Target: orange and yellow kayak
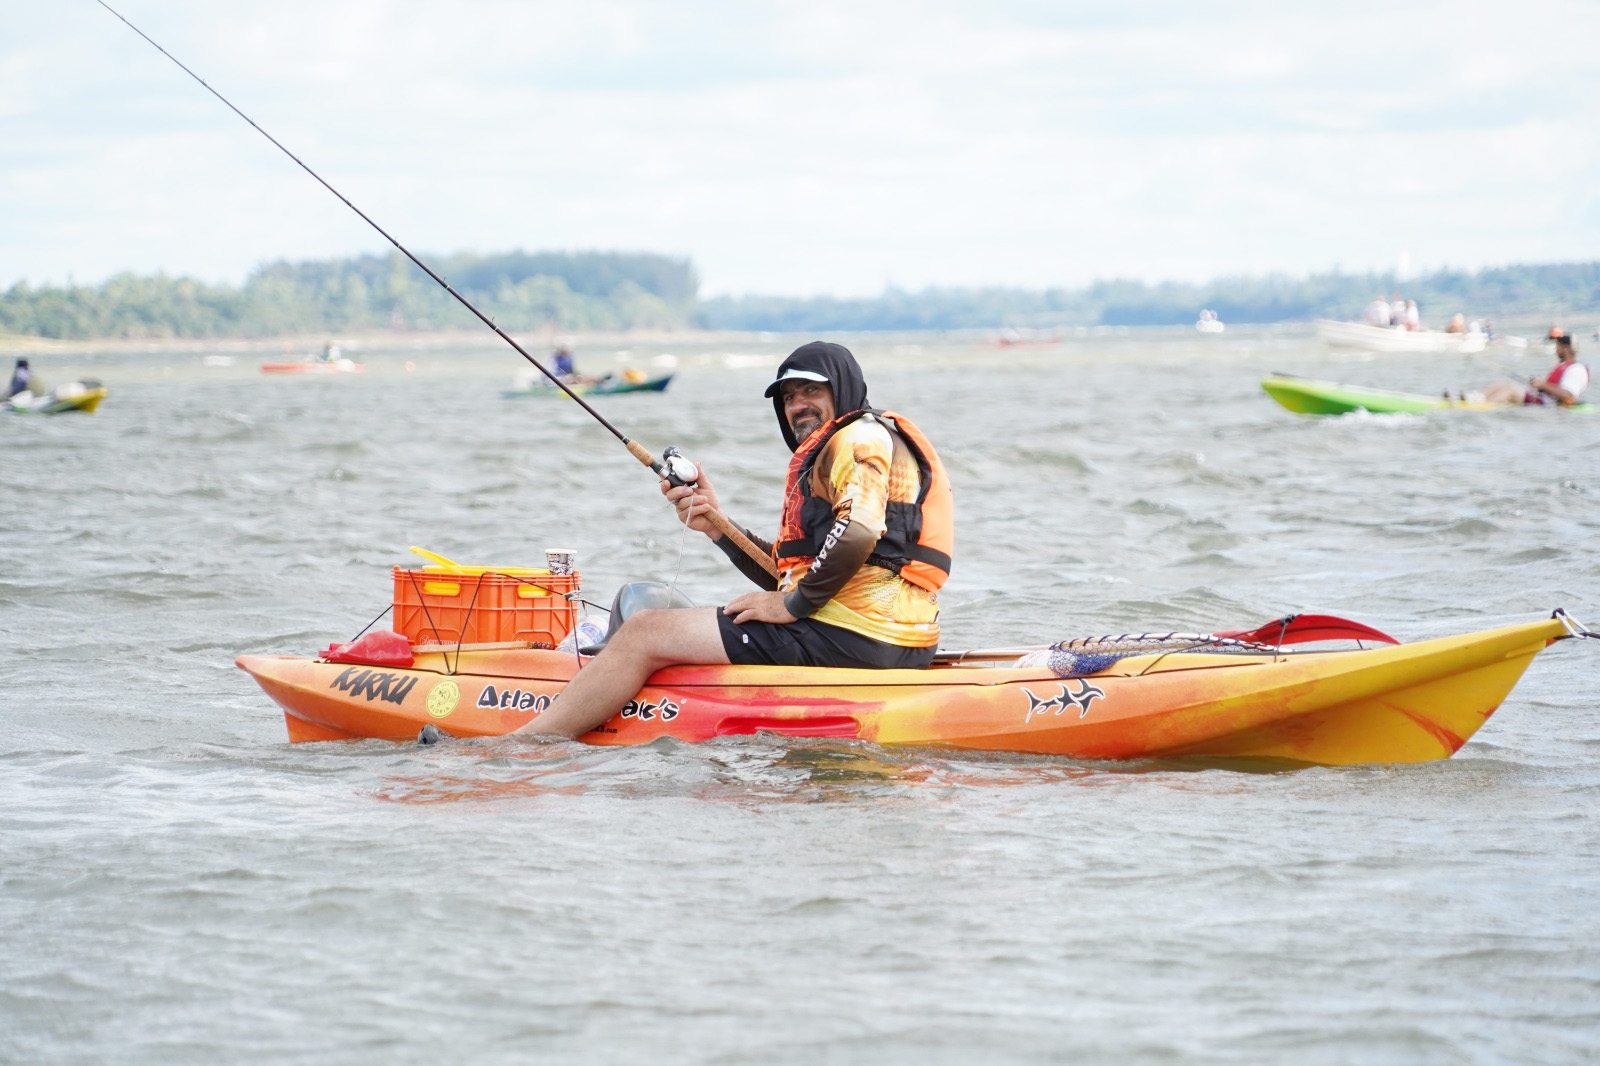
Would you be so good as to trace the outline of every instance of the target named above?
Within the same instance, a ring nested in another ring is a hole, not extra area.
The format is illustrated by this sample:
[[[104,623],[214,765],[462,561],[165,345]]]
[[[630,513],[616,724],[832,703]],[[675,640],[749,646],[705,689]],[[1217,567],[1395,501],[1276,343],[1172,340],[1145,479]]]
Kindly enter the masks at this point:
[[[668,736],[688,743],[761,731],[796,737],[852,738],[881,745],[1028,753],[1112,760],[1176,757],[1269,758],[1328,765],[1417,762],[1450,757],[1492,716],[1539,650],[1574,632],[1559,618],[1407,644],[1355,650],[1171,651],[1129,655],[1093,672],[1060,676],[1049,668],[949,660],[925,670],[872,670],[743,666],[679,666],[660,670],[615,718],[580,739],[602,745],[640,744]],[[456,738],[509,734],[545,709],[588,658],[527,647],[430,646],[418,648],[408,667],[255,655],[236,660],[283,709],[293,742],[369,738],[411,740],[429,722]]]

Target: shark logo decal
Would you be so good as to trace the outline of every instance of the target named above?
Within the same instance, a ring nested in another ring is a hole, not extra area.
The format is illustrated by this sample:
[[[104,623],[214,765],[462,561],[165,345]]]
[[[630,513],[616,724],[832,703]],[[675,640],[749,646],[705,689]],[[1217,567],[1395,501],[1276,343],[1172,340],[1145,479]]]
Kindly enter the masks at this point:
[[[1078,707],[1080,719],[1086,716],[1093,701],[1105,698],[1105,691],[1080,678],[1076,680],[1080,688],[1073,693],[1065,683],[1058,686],[1058,694],[1042,699],[1025,687],[1021,691],[1027,696],[1029,703],[1024,724],[1030,723],[1034,717],[1041,717],[1052,712],[1059,717],[1069,707]]]

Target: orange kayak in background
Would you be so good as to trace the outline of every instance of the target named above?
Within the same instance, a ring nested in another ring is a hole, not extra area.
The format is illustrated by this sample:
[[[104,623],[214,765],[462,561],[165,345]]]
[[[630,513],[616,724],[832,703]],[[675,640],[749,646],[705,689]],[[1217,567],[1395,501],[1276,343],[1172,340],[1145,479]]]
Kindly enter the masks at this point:
[[[354,373],[364,372],[367,365],[342,358],[334,361],[323,361],[313,360],[290,362],[268,362],[260,364],[260,370],[264,373],[298,373],[307,374]]]
[[[679,666],[660,670],[616,717],[580,740],[601,745],[641,744],[666,737],[688,742],[759,732],[799,737],[847,738],[883,745],[1040,754],[1109,760],[1179,757],[1272,758],[1311,764],[1400,763],[1449,758],[1496,710],[1536,655],[1555,640],[1588,633],[1559,614],[1551,619],[1408,644],[1337,651],[1264,648],[1259,645],[1130,653],[1090,672],[947,658],[926,670],[872,670],[754,666]],[[407,666],[255,655],[236,660],[283,709],[292,741],[376,738],[409,742],[429,722],[451,737],[484,737],[508,734],[546,709],[588,657],[533,647],[432,644],[410,650]]]

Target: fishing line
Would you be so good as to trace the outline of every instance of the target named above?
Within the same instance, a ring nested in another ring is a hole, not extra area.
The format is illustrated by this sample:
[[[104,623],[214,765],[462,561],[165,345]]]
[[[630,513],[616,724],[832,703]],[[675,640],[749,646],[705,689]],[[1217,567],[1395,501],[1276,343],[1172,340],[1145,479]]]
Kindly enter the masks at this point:
[[[693,504],[693,492],[689,501],[690,505],[684,514],[682,523],[683,531],[679,538],[678,553],[674,568],[672,580],[669,584],[669,589],[676,591],[687,544]]]
[[[556,375],[420,259],[274,137],[203,79],[103,0],[95,1],[187,74],[258,132],[349,208],[562,391],[623,444],[635,458],[665,480],[673,480],[672,470],[665,456],[658,460],[641,445],[626,436]],[[776,565],[721,513],[713,513],[707,516],[720,532],[776,578]]]
[[[669,588],[676,591],[687,544],[689,531],[691,527],[688,517],[686,515],[683,524],[683,531],[679,538],[678,550],[672,578],[669,584]]]

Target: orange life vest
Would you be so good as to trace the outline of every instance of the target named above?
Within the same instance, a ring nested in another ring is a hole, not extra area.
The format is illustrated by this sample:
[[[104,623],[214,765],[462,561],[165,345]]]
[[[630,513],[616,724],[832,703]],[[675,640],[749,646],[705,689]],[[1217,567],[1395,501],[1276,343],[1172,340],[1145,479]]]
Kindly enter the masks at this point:
[[[788,470],[782,526],[773,556],[780,567],[797,562],[809,564],[823,551],[835,521],[832,505],[811,493],[810,482],[817,457],[838,430],[868,414],[874,415],[904,442],[916,463],[920,480],[916,502],[887,501],[884,532],[865,563],[887,569],[930,592],[939,589],[948,578],[952,563],[953,537],[953,494],[944,468],[929,440],[911,421],[892,412],[861,410],[841,416],[814,432],[793,454]]]

